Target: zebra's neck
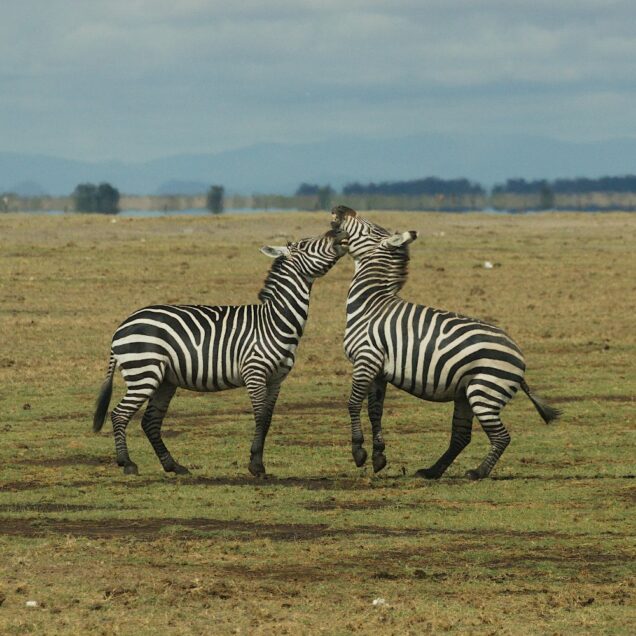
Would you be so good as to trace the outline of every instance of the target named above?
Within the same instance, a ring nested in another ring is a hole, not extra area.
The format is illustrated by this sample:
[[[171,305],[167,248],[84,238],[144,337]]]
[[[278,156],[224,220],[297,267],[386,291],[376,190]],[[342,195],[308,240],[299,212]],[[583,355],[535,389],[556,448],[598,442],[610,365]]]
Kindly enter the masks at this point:
[[[284,337],[298,337],[302,336],[308,313],[310,294],[314,279],[308,279],[296,270],[294,266],[284,259],[276,259],[258,296],[262,303],[261,314],[267,322],[273,325],[274,331]]]
[[[377,310],[379,306],[395,300],[399,300],[398,293],[406,282],[409,256],[406,248],[402,248],[356,261],[354,276],[350,286],[347,301],[347,315],[349,320],[354,316]]]

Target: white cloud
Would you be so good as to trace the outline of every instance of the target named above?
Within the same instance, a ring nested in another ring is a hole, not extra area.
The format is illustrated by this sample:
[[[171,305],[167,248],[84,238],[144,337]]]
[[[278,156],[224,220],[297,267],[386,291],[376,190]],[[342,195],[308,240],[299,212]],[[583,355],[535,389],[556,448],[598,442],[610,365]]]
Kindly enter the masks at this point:
[[[40,150],[96,159],[109,139],[136,158],[190,150],[212,150],[264,140],[300,141],[344,133],[389,135],[398,130],[402,133],[474,128],[530,132],[577,137],[636,135],[636,125],[622,108],[632,98],[636,41],[630,30],[636,17],[636,4],[626,2],[493,0],[423,1],[249,1],[234,3],[197,0],[116,0],[80,3],[69,0],[12,2],[0,24],[0,136],[6,149]],[[565,119],[558,114],[565,103],[570,111]]]

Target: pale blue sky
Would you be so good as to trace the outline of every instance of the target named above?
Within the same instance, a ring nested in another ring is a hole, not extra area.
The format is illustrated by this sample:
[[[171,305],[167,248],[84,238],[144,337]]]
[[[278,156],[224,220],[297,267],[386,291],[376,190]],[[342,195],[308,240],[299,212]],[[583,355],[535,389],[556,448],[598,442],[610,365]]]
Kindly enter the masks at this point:
[[[382,138],[432,132],[538,134],[574,141],[636,137],[636,5],[633,1],[545,0],[438,1],[360,0],[275,1],[131,0],[4,0],[0,13],[0,150],[58,155],[74,159],[139,161],[177,153],[212,152],[268,141],[295,142],[326,140],[346,135]]]

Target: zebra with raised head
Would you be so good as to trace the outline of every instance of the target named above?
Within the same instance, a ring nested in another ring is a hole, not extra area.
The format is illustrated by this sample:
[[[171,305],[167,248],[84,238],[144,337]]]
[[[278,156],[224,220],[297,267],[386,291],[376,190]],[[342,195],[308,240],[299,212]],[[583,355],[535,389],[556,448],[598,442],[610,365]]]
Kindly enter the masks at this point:
[[[102,428],[112,393],[113,374],[118,365],[127,386],[126,394],[111,413],[117,461],[126,474],[138,474],[137,465],[130,459],[126,442],[126,428],[133,415],[148,401],[141,425],[165,471],[180,474],[188,474],[189,470],[175,461],[162,440],[161,426],[170,402],[178,387],[201,392],[212,392],[246,386],[251,400],[255,422],[255,432],[251,448],[249,471],[256,476],[264,475],[263,449],[281,384],[294,365],[296,352],[308,315],[309,299],[314,279],[325,275],[346,251],[346,232],[333,229],[321,237],[303,239],[283,247],[266,246],[260,250],[274,260],[259,296],[260,304],[232,306],[180,305],[156,305],[143,308],[130,315],[114,332],[107,376],[98,396],[92,429],[97,432]]]
[[[490,450],[481,465],[465,474],[471,479],[481,479],[488,475],[510,442],[510,437],[500,418],[500,412],[521,386],[547,424],[561,414],[532,393],[524,380],[525,362],[519,347],[502,329],[482,321],[402,300],[398,294],[406,281],[409,258],[408,245],[418,237],[415,231],[394,234],[358,216],[355,211],[343,206],[333,207],[333,226],[348,233],[349,252],[355,260],[355,271],[347,297],[347,319],[344,343],[345,353],[353,364],[353,383],[348,405],[352,430],[352,454],[358,467],[366,462],[360,416],[362,404],[366,397],[373,436],[373,469],[377,472],[386,465],[381,424],[387,382],[423,400],[454,403],[451,438],[448,450],[430,467],[416,471],[418,476],[433,479],[439,478],[471,440],[473,416],[477,418],[489,438]]]

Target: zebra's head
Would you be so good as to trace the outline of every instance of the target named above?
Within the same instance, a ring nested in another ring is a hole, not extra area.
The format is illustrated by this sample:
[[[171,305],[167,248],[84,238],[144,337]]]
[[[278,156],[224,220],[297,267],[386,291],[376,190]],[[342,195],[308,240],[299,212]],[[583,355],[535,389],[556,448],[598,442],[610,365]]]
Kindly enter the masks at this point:
[[[332,209],[332,228],[337,229],[341,229],[347,232],[349,237],[348,252],[355,260],[377,247],[380,242],[391,236],[390,232],[382,227],[358,216],[354,210],[345,206],[337,206]]]
[[[279,265],[292,265],[304,278],[313,279],[325,275],[348,250],[348,233],[341,229],[332,229],[321,236],[301,239],[294,242],[290,242],[285,246],[265,246],[261,248],[261,252],[272,258],[276,258]]]

